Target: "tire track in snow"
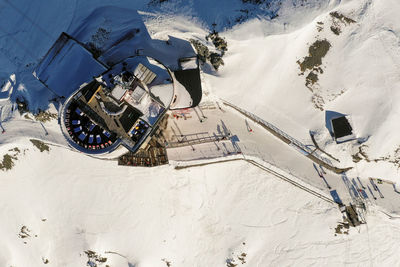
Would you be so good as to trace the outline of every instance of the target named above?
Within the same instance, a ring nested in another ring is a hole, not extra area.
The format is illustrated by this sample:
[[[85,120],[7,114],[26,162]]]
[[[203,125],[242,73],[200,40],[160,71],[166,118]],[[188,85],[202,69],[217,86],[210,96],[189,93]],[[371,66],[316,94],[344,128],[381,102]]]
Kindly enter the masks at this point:
[[[180,166],[175,166],[175,169],[179,170],[187,168],[204,166],[218,163],[222,163],[232,161],[243,160],[269,173],[281,179],[282,180],[287,182],[307,192],[329,203],[337,205],[338,204],[326,196],[291,179],[271,169],[266,167],[259,163],[255,161],[250,159],[240,158],[234,158],[232,159],[216,161],[201,163],[195,163],[190,165]]]

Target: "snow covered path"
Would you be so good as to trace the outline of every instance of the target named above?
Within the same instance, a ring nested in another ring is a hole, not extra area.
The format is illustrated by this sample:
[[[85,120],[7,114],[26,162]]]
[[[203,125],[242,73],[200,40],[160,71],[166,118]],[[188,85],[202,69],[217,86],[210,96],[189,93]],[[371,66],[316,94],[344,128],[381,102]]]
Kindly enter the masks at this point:
[[[218,156],[222,157],[234,154],[239,150],[245,157],[250,156],[259,158],[281,169],[287,173],[299,178],[312,186],[329,193],[326,185],[315,169],[312,161],[258,125],[253,123],[237,112],[230,108],[224,106],[221,111],[219,108],[211,109],[203,109],[196,111],[192,111],[186,115],[188,119],[171,119],[169,125],[173,129],[169,132],[182,133],[183,135],[204,132],[209,132],[210,136],[225,131],[229,131],[235,142],[230,141],[216,142],[200,145],[194,145],[195,151],[190,147],[168,149],[168,156],[170,160],[207,159],[207,156],[212,157]],[[344,185],[340,176],[329,172],[325,177],[330,186],[338,191],[342,201],[347,203],[351,200],[347,189]],[[199,122],[202,117],[202,113],[206,118],[203,122]],[[247,130],[250,127],[252,131]],[[195,114],[199,114],[200,118]]]
[[[203,104],[204,108],[198,108],[185,112],[186,121],[183,117],[177,120],[171,116],[169,122],[169,135],[193,135],[197,133],[201,136],[217,136],[224,135],[224,131],[230,132],[235,142],[229,140],[217,142],[210,142],[202,144],[168,149],[168,156],[171,161],[205,160],[220,157],[224,158],[234,155],[258,158],[301,180],[312,187],[317,188],[330,197],[330,190],[336,190],[342,202],[347,204],[356,200],[357,196],[361,196],[357,190],[365,186],[366,202],[370,204],[374,204],[390,212],[400,213],[400,194],[394,190],[393,185],[384,183],[378,186],[383,196],[382,199],[366,177],[361,177],[361,184],[354,176],[348,177],[336,174],[328,171],[324,175],[320,167],[294,148],[288,145],[258,125],[252,122],[231,108],[223,106],[219,110],[218,105],[214,103],[209,106]],[[318,173],[322,173],[325,179],[321,178]],[[368,186],[372,189],[372,193],[368,190]],[[237,154],[238,150],[242,154]],[[326,186],[330,185],[331,189]]]
[[[54,120],[49,123],[42,123],[40,122],[22,118],[18,118],[1,123],[5,131],[4,133],[0,135],[0,144],[10,144],[21,139],[26,139],[30,138],[37,139],[54,144],[60,145],[68,148],[68,143],[62,134],[59,126],[56,120]]]

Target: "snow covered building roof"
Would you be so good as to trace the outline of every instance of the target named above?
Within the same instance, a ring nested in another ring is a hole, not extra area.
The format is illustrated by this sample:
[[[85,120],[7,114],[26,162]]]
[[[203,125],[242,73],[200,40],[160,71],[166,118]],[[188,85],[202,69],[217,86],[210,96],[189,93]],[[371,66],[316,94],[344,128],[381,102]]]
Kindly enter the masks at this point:
[[[87,40],[82,40],[81,34],[75,34],[74,38],[65,33],[61,34],[34,71],[34,76],[57,95],[66,98],[60,113],[60,122],[62,130],[66,138],[73,147],[82,152],[90,154],[101,154],[108,153],[114,150],[121,144],[133,152],[139,148],[157,127],[158,123],[168,109],[186,108],[196,106],[201,100],[201,85],[200,74],[197,57],[190,42],[182,39],[171,37],[169,41],[160,45],[154,46],[148,36],[142,36],[144,31],[138,28],[133,32],[121,32],[112,36],[108,43],[98,51],[93,51]],[[132,53],[131,39],[134,35],[136,51]],[[146,56],[140,54],[139,51],[146,51]],[[172,73],[171,67],[177,71]]]
[[[124,88],[120,85],[116,85],[112,91],[111,90],[111,94],[116,100],[121,101],[125,94],[127,90],[127,89]]]
[[[84,83],[89,82],[96,76],[97,76],[108,69],[93,57],[91,53],[71,37],[63,32],[34,71],[34,76],[38,79],[57,95],[64,97],[68,97]]]
[[[61,116],[62,129],[69,142],[79,151],[92,154],[101,154],[113,150],[120,144],[134,152],[140,147],[151,134],[159,121],[168,109],[175,94],[174,85],[174,80],[169,70],[157,61],[145,56],[135,56],[117,64],[73,93],[64,103]]]

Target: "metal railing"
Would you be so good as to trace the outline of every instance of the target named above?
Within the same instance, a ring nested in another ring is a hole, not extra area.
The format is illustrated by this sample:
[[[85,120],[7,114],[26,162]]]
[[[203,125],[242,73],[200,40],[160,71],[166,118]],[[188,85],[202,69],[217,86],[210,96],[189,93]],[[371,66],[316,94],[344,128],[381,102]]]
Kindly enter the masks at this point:
[[[195,167],[204,166],[212,164],[225,163],[225,162],[238,161],[242,160],[247,162],[281,179],[282,180],[287,182],[298,188],[307,192],[323,200],[332,204],[338,204],[321,191],[316,188],[314,190],[311,185],[308,188],[307,184],[304,184],[301,178],[291,175],[293,174],[287,175],[279,172],[267,166],[271,164],[262,160],[263,163],[261,163],[251,159],[242,158],[242,157],[238,158],[232,158],[224,160],[214,161],[209,161],[194,163],[192,164],[176,165],[174,169],[178,170]],[[295,180],[298,179],[298,181]]]
[[[245,116],[249,118],[271,132],[274,135],[289,145],[291,145],[298,149],[309,158],[317,163],[322,165],[330,169],[335,172],[340,173],[345,171],[348,169],[341,169],[334,166],[330,160],[322,156],[320,152],[315,149],[312,149],[307,146],[293,137],[283,131],[274,125],[262,119],[256,115],[237,106],[225,100],[222,100],[223,104],[232,108],[236,110]]]
[[[174,148],[178,147],[194,145],[206,143],[217,142],[226,140],[230,140],[228,135],[211,135],[207,132],[202,132],[200,133],[189,134],[183,135],[172,135],[171,140],[168,140],[166,144],[167,148]]]

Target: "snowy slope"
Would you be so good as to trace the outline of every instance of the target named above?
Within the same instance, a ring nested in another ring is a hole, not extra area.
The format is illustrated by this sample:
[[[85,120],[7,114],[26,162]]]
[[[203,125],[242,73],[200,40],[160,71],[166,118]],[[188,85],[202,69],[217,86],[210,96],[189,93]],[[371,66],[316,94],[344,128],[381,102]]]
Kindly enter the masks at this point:
[[[118,31],[129,30],[131,18],[122,17],[111,20],[105,15],[91,16],[97,10],[125,9],[125,17],[137,10],[153,38],[165,40],[171,35],[179,38],[200,40],[212,47],[204,37],[215,27],[228,42],[228,50],[224,58],[225,64],[217,73],[207,64],[203,66],[203,86],[207,99],[225,99],[260,116],[307,144],[311,144],[309,130],[317,132],[317,140],[323,148],[340,158],[343,166],[355,166],[351,174],[355,177],[381,177],[397,181],[397,166],[387,161],[372,161],[377,158],[389,156],[394,161],[400,140],[396,134],[399,96],[397,90],[399,79],[399,3],[394,0],[381,1],[351,0],[266,1],[260,6],[229,0],[174,0],[154,5],[145,0],[94,1],[66,0],[48,1],[4,0],[0,10],[0,81],[3,112],[0,117],[7,131],[0,139],[0,158],[16,147],[20,149],[14,167],[8,171],[0,171],[0,233],[0,266],[42,266],[46,258],[49,266],[85,266],[88,259],[83,251],[92,250],[106,257],[109,266],[167,266],[167,261],[172,266],[225,266],[231,261],[240,266],[339,266],[344,265],[397,266],[399,257],[400,226],[397,218],[390,219],[375,206],[371,206],[367,216],[368,224],[335,236],[335,228],[342,219],[337,208],[252,166],[240,161],[187,169],[178,171],[169,166],[151,169],[117,167],[115,162],[98,160],[52,145],[49,152],[39,152],[27,139],[34,138],[65,146],[56,120],[43,124],[22,118],[12,107],[18,96],[25,96],[31,110],[54,108],[48,101],[55,96],[32,76],[32,71],[63,30],[85,40],[97,31],[94,21],[106,29],[113,29],[120,20],[127,23],[118,25]],[[365,149],[369,159],[354,163],[351,156],[360,148],[355,142],[335,145],[325,127],[325,110],[350,114],[358,137],[369,137]],[[312,92],[306,86],[297,61],[307,56],[310,45],[319,39],[326,39],[332,44],[321,65],[323,71]],[[338,11],[357,22],[341,25],[341,34],[335,35],[330,28],[333,22],[331,11]],[[312,97],[315,93],[324,100],[322,110],[315,108]],[[18,236],[23,226],[28,227],[30,237],[22,238]],[[242,253],[246,254],[244,264],[240,259]],[[79,25],[92,25],[83,30]]]
[[[272,34],[263,29],[276,27],[273,22],[255,20],[235,27],[224,34],[230,46],[225,59],[226,65],[217,76],[209,76],[210,82],[216,94],[265,118],[290,133],[310,143],[309,130],[317,132],[320,145],[341,159],[343,165],[353,166],[351,155],[357,151],[359,147],[356,143],[337,145],[332,142],[325,124],[325,111],[329,110],[351,115],[356,137],[370,139],[364,145],[368,146],[367,151],[370,160],[389,156],[392,161],[395,156],[395,150],[400,146],[400,139],[395,133],[398,128],[396,122],[399,112],[397,103],[400,99],[396,89],[399,85],[398,71],[399,55],[399,40],[397,36],[399,20],[394,12],[386,12],[388,4],[391,10],[398,10],[400,4],[394,0],[390,3],[364,1],[343,1],[340,5],[336,5],[317,16],[312,20],[296,29],[281,29]],[[308,55],[308,48],[314,41],[327,39],[332,47],[322,61],[323,74],[319,74],[319,80],[313,93],[306,87],[304,74],[302,75],[297,61]],[[375,175],[385,177],[395,181],[398,174],[397,166],[383,162],[367,164],[361,161],[358,175],[367,176],[372,168]],[[338,11],[357,22],[347,25],[342,24],[342,32],[338,37],[330,29],[332,22],[331,11]],[[317,102],[323,100],[322,110],[315,107],[313,96],[317,95]],[[318,22],[323,23],[323,29],[318,31]],[[238,97],[238,92],[245,92]]]
[[[326,203],[257,169],[243,163],[227,163],[178,171],[167,166],[158,169],[126,168],[116,168],[115,162],[104,162],[51,146],[51,152],[40,152],[28,143],[21,142],[17,144],[20,149],[28,149],[20,157],[15,168],[2,178],[0,196],[2,224],[1,231],[2,236],[0,262],[1,266],[42,266],[42,257],[49,260],[49,266],[85,266],[87,259],[83,251],[90,249],[108,258],[107,264],[111,266],[128,266],[128,262],[135,266],[166,266],[162,259],[170,261],[172,266],[225,266],[226,259],[234,259],[238,266],[295,265],[305,266],[314,265],[349,265],[366,264],[392,266],[398,262],[394,256],[399,249],[400,227],[398,221],[385,219],[383,215],[371,210],[369,227],[363,226],[358,231],[352,228],[349,235],[333,235],[341,215],[336,207]],[[31,237],[20,239],[17,234],[24,225],[30,230]],[[237,256],[246,252],[245,264],[240,264]],[[104,253],[108,251],[119,253],[125,257]],[[70,173],[71,165],[78,171]],[[10,148],[3,145],[2,150]]]

